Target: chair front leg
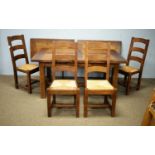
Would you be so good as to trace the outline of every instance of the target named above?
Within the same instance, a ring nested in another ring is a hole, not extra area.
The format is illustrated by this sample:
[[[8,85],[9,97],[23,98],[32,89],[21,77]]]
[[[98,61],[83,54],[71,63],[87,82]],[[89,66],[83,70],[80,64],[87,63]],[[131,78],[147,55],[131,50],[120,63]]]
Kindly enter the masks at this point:
[[[31,74],[29,73],[27,73],[27,79],[28,91],[31,95],[32,92],[31,81]]]
[[[139,90],[141,85],[142,72],[140,72],[139,75],[138,79],[137,88],[136,90]]]

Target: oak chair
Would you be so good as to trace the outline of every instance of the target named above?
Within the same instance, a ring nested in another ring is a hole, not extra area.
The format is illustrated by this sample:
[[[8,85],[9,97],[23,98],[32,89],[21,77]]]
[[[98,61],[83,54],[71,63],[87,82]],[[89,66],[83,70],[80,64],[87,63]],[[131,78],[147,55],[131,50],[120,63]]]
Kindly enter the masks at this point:
[[[52,110],[54,107],[57,108],[75,108],[76,112],[76,117],[79,117],[79,106],[80,90],[77,85],[77,43],[76,43],[72,41],[55,41],[54,43],[54,47],[52,55],[52,79],[53,81],[51,85],[47,90],[47,105],[48,117],[51,117],[52,115]],[[64,104],[66,103],[57,103],[56,100],[56,95],[74,96],[74,101],[73,105],[72,103]],[[63,71],[72,73],[74,78],[73,80],[71,79],[56,79],[56,73],[59,72],[63,72]],[[52,96],[53,98],[52,102],[51,103]]]
[[[151,100],[149,104],[150,105],[148,105],[146,110],[141,124],[142,126],[146,126],[155,125],[155,90],[154,90]]]
[[[88,108],[109,108],[111,112],[111,116],[113,117],[115,116],[116,96],[117,90],[111,85],[109,81],[110,63],[110,43],[99,42],[91,41],[87,41],[85,47],[85,82],[84,101],[84,117],[87,117],[88,115]],[[98,103],[100,104],[92,103],[88,103],[88,96],[92,96],[94,95],[103,95],[104,97],[104,103]],[[106,79],[96,80],[88,80],[89,74],[89,73],[98,72],[103,73],[106,75]],[[108,100],[108,99],[110,95],[112,100],[111,105]],[[103,59],[105,62],[105,67],[103,64]],[[102,62],[102,66],[101,64],[100,62]]]
[[[127,87],[126,88],[126,95],[128,95],[129,94],[131,79],[132,76],[136,74],[140,74],[138,76],[138,80],[136,88],[138,90],[140,89],[141,81],[143,70],[144,64],[148,49],[149,44],[149,40],[148,40],[141,38],[133,38],[132,37],[130,46],[127,60],[127,64],[119,69],[119,73],[123,75],[124,75],[124,79],[123,86]],[[139,67],[134,67],[131,63],[131,62],[135,62],[139,63]],[[143,48],[142,46],[143,44]]]
[[[31,57],[32,58],[36,53],[42,51],[46,51],[44,52],[48,51],[50,52],[53,47],[54,41],[71,41],[75,42],[74,41],[73,39],[54,39],[38,38],[31,38],[30,41]],[[46,67],[48,80],[51,82],[51,67]],[[64,72],[62,72],[62,76],[63,78],[65,77]]]
[[[29,64],[28,55],[27,56],[27,51],[25,43],[24,35],[18,35],[14,36],[9,36],[7,37],[8,41],[9,48],[11,56],[13,68],[14,73],[15,87],[17,90],[19,87],[18,80],[18,76],[17,72],[20,71],[18,72],[26,73],[27,75],[27,83],[28,91],[31,95],[32,91],[32,86],[30,86],[34,83],[38,82],[38,80],[36,80],[32,81],[31,76],[31,74],[35,73],[39,71],[39,67],[37,65],[33,64]],[[17,61],[23,59],[25,60],[25,64],[24,64],[20,66],[17,65]]]

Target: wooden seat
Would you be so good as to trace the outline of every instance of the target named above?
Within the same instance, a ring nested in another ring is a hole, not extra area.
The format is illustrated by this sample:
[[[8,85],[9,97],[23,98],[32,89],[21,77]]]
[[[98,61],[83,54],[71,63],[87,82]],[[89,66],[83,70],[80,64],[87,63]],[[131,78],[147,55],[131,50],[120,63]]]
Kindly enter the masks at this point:
[[[150,105],[148,105],[146,110],[141,124],[142,126],[146,126],[155,125],[155,90],[154,90],[151,100],[149,104]]]
[[[132,75],[139,74],[138,78],[137,89],[138,90],[140,89],[141,81],[143,70],[145,60],[148,49],[149,44],[149,40],[148,40],[141,38],[132,38],[129,50],[127,61],[127,65],[123,66],[119,69],[119,73],[123,75],[124,75],[124,79],[123,86],[127,87],[126,88],[126,95],[130,94],[129,93],[131,80]],[[139,63],[139,67],[134,67],[132,63],[135,62]],[[143,48],[142,46],[143,44]]]
[[[116,90],[110,83],[109,81],[110,63],[110,43],[99,42],[91,41],[87,41],[85,45],[85,82],[84,101],[84,117],[87,117],[88,115],[88,109],[91,108],[109,108],[111,112],[111,116],[115,116],[116,96],[117,91]],[[98,103],[100,104],[92,103],[88,103],[88,97],[94,95],[103,95],[104,97],[104,103]],[[89,74],[95,72],[100,72],[105,74],[106,75],[106,79],[100,80],[88,80]],[[109,103],[108,99],[110,95],[113,102]],[[103,60],[105,59],[106,58],[105,66],[104,66],[102,61]],[[98,62],[102,62],[102,63],[100,63]]]
[[[31,74],[36,73],[38,70],[39,72],[39,67],[37,65],[33,64],[29,64],[25,42],[24,35],[19,35],[15,36],[8,36],[8,43],[11,56],[13,68],[14,73],[15,87],[16,88],[18,89],[19,88],[18,81],[18,77],[17,72],[19,71],[27,74],[27,80],[28,92],[31,93],[32,93],[32,89],[31,84],[34,83],[39,82],[37,81],[32,81],[31,76]],[[25,59],[25,64],[24,64],[20,66],[17,65],[17,60],[21,60],[19,59]],[[20,51],[18,53],[20,52],[20,54],[17,54],[16,51]],[[19,43],[20,42],[22,43]]]
[[[59,108],[75,108],[76,112],[76,117],[79,117],[79,106],[80,90],[77,85],[77,45],[75,42],[71,41],[55,41],[54,43],[54,47],[52,57],[52,77],[53,81],[51,85],[47,90],[47,105],[48,117],[51,117],[52,115],[52,110],[54,107]],[[63,95],[74,96],[74,103],[67,103],[69,104],[61,103],[57,103],[56,100],[56,95]],[[56,79],[56,73],[59,72],[63,72],[61,71],[70,72],[73,74],[74,78],[73,80],[69,79]],[[51,100],[53,96],[53,100],[51,102]]]

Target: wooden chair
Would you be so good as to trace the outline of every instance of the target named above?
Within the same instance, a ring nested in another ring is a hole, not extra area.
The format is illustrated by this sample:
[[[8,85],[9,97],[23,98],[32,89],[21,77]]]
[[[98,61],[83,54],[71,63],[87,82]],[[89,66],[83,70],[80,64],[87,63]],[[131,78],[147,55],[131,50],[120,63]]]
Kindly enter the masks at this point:
[[[147,107],[146,112],[145,113],[141,124],[142,126],[146,126],[155,125],[155,90],[154,90],[150,103]]]
[[[48,117],[51,117],[52,115],[52,110],[54,107],[59,108],[75,108],[76,110],[76,117],[79,117],[79,106],[80,90],[77,85],[77,45],[75,42],[71,41],[55,41],[54,46],[52,57],[52,77],[53,81],[51,85],[47,90],[47,105]],[[63,95],[74,96],[74,102],[73,104],[69,103],[68,104],[60,103],[56,103],[56,95]],[[59,72],[63,72],[61,71],[70,72],[74,75],[74,80],[68,79],[56,79],[56,73]],[[51,103],[51,99],[53,96],[53,100]]]
[[[126,95],[130,94],[129,93],[131,80],[132,75],[139,74],[137,86],[137,90],[139,90],[140,89],[141,81],[143,70],[145,60],[148,49],[149,44],[149,40],[144,39],[140,38],[132,38],[129,50],[127,61],[127,65],[124,66],[119,69],[119,73],[124,75],[124,81],[123,86],[127,87],[126,88]],[[131,63],[132,61],[140,63],[139,68],[135,67],[134,68],[132,64],[131,66]],[[141,44],[145,45],[143,46],[145,47],[138,46]],[[134,54],[137,53],[137,55]]]
[[[47,52],[46,51],[52,52],[51,51],[50,49],[54,48],[53,47],[54,41],[71,41],[75,42],[74,41],[73,39],[54,39],[38,38],[31,38],[30,41],[30,46],[31,56],[30,54],[31,58],[38,52],[43,51]],[[48,82],[49,80],[51,84],[51,68],[50,66],[46,66],[47,72],[47,74]],[[64,72],[62,72],[62,78],[63,78],[65,77]]]
[[[111,111],[111,116],[115,116],[116,97],[116,93],[117,93],[116,89],[111,85],[109,81],[110,63],[110,43],[98,42],[92,41],[90,41],[86,43],[85,48],[85,82],[84,101],[84,117],[87,117],[88,115],[88,108],[109,108]],[[90,96],[91,95],[103,95],[105,99],[104,103],[102,104],[88,103],[88,96]],[[90,80],[88,79],[89,73],[93,73],[94,72],[100,72],[105,74],[106,75],[106,79],[96,80]],[[108,98],[110,96],[111,96],[112,102],[111,104],[109,103]],[[105,66],[99,62],[102,62],[103,64],[103,60],[107,62],[105,62]]]
[[[27,75],[27,83],[28,91],[31,95],[32,91],[31,83],[32,84],[37,82],[39,81],[32,81],[31,78],[31,74],[35,73],[35,72],[39,71],[39,67],[37,65],[33,64],[29,64],[29,63],[26,47],[25,42],[24,35],[19,35],[15,36],[9,36],[7,37],[8,41],[9,48],[11,56],[13,68],[14,73],[15,87],[17,89],[19,88],[18,81],[18,77],[17,73],[18,71],[24,73],[28,74]],[[20,66],[19,66],[16,64],[17,60],[21,60],[19,59],[25,59],[25,64]],[[22,51],[22,54],[17,54]],[[15,52],[19,52],[17,53]],[[19,43],[20,42],[22,43]]]

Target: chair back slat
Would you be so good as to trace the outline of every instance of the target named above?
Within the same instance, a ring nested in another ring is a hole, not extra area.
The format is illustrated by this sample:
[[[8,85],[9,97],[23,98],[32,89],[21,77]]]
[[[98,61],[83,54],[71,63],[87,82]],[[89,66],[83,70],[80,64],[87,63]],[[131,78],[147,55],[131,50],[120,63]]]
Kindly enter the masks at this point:
[[[133,53],[135,50],[135,52],[139,52],[143,54],[145,53],[145,49],[138,47],[132,47],[131,51],[132,49]]]
[[[140,63],[143,63],[143,59],[137,56],[131,56],[130,58],[130,62],[132,59],[132,61],[136,61]]]
[[[25,54],[22,54],[14,56],[15,61],[19,59],[25,58]]]

